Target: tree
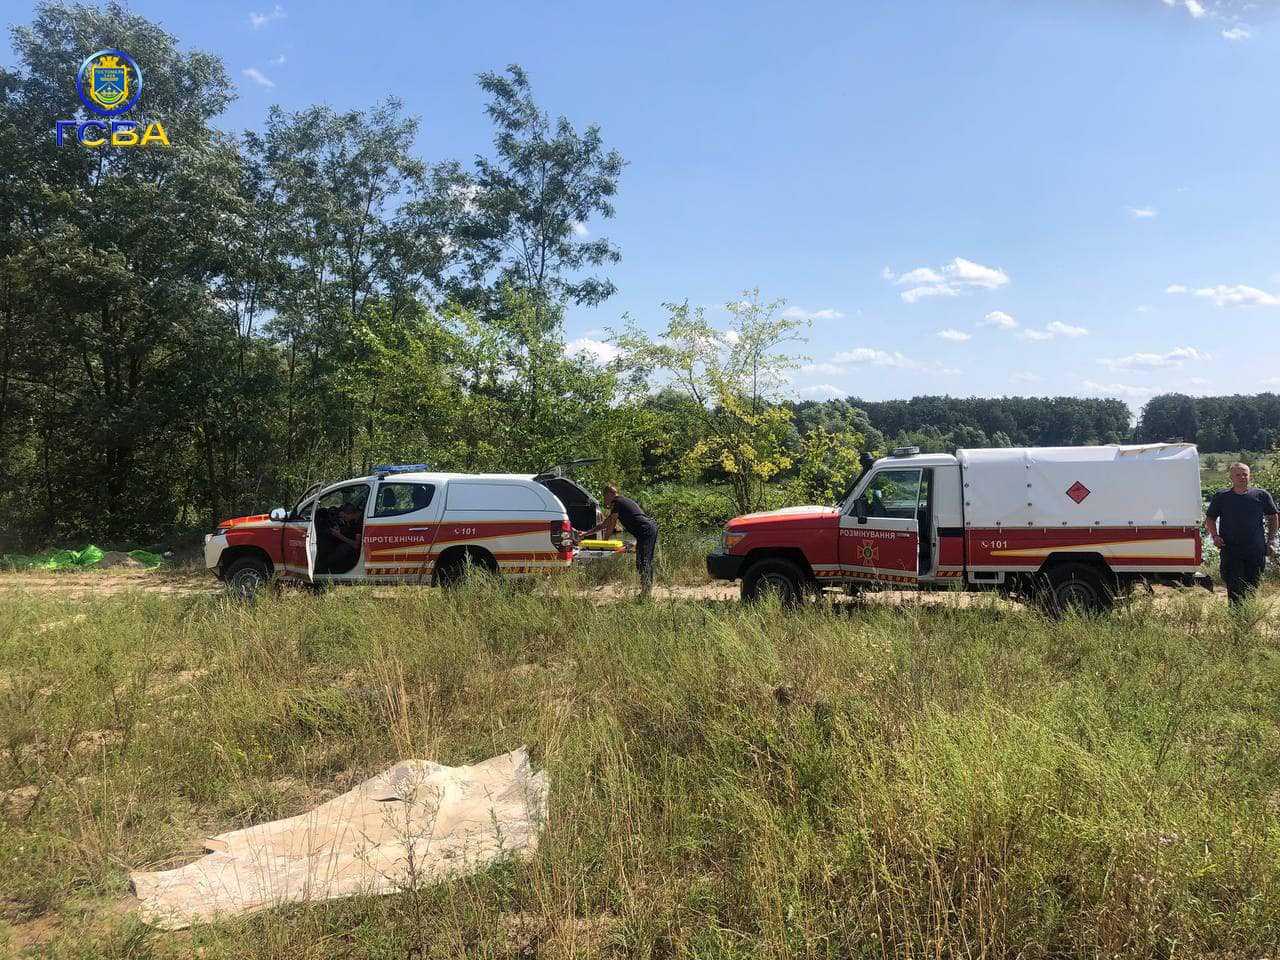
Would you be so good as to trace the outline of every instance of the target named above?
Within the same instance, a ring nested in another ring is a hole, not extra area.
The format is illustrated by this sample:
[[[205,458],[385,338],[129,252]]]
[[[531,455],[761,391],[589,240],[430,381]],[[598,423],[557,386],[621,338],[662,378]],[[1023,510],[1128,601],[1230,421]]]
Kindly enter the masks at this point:
[[[453,162],[436,168],[432,210],[448,227],[458,266],[451,289],[462,303],[486,310],[498,307],[503,287],[529,293],[538,320],[546,324],[559,304],[595,305],[613,294],[615,285],[603,276],[582,276],[581,271],[619,261],[620,253],[605,237],[589,239],[587,224],[593,216],[613,217],[612,199],[625,163],[619,153],[605,148],[599,127],[591,124],[580,134],[564,116],[554,121],[536,105],[525,70],[513,64],[503,73],[482,73],[479,86],[490,96],[487,112],[495,125],[494,158],[476,157],[474,174]]]
[[[703,308],[690,309],[688,302],[664,304],[669,320],[663,333],[654,339],[631,323],[615,340],[622,347],[625,363],[646,380],[657,373],[692,401],[702,423],[702,432],[694,446],[686,451],[670,451],[681,459],[687,471],[695,473],[715,468],[729,481],[738,510],[749,513],[764,502],[764,485],[793,465],[785,444],[792,424],[788,409],[776,404],[788,371],[797,365],[799,358],[780,351],[784,345],[802,340],[805,323],[781,313],[782,301],[764,302],[756,289],[725,305],[731,319],[726,329],[720,331],[707,321]]]
[[[180,51],[174,37],[114,2],[104,7],[41,5],[32,24],[12,32],[21,71],[6,78],[1,128],[11,131],[2,186],[9,238],[5,266],[10,306],[20,303],[22,332],[40,351],[27,357],[22,380],[36,414],[30,428],[38,457],[45,515],[38,520],[46,536],[91,525],[109,539],[122,540],[174,517],[173,488],[182,486],[185,463],[176,455],[198,384],[192,354],[216,319],[208,287],[220,268],[216,239],[237,204],[237,164],[234,149],[210,128],[229,100],[230,84],[220,61],[208,54]],[[55,145],[49,127],[55,118],[74,116],[79,109],[72,81],[87,49],[123,47],[149,68],[142,102],[133,112],[165,123],[173,148],[111,150]]]
[[[268,291],[267,304],[275,311],[267,331],[282,344],[285,362],[285,459],[307,458],[317,465],[336,456],[348,471],[357,469],[356,436],[371,427],[344,411],[335,379],[355,361],[367,312],[374,303],[393,316],[417,309],[419,297],[433,290],[446,263],[446,243],[426,215],[427,167],[411,154],[419,121],[405,116],[400,102],[390,99],[371,110],[339,113],[323,106],[292,113],[272,108],[263,135],[245,134],[245,150],[261,180],[255,193],[265,198],[263,213],[275,219],[276,281]]]
[[[1200,418],[1195,398],[1182,394],[1162,394],[1154,397],[1145,404],[1140,415],[1137,430],[1137,437],[1144,442],[1157,442],[1177,437],[1188,442],[1196,442],[1200,428]]]

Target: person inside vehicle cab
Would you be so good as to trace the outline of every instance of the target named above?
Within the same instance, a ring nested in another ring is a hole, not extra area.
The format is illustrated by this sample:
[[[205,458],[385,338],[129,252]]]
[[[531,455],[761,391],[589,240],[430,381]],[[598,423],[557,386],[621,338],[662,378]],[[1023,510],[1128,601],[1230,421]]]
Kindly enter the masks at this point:
[[[345,574],[352,570],[358,562],[361,553],[364,503],[368,488],[364,488],[352,496],[352,491],[346,490],[329,494],[318,503],[315,512],[315,525],[317,540],[316,572],[320,574]],[[329,498],[343,497],[341,502],[335,503]]]

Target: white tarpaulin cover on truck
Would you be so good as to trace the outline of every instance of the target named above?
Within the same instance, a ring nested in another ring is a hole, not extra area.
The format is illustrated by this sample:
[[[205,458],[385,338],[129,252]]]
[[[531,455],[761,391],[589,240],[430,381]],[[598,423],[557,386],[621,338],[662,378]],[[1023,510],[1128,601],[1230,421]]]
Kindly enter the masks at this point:
[[[1149,445],[958,450],[957,457],[963,468],[964,520],[967,527],[1013,526],[1028,527],[1095,526],[1194,526],[1200,522],[1202,511],[1198,451],[1193,444],[1153,444]]]
[[[219,835],[203,842],[212,853],[184,867],[169,871],[131,874],[131,882],[140,902],[144,921],[170,930],[285,903],[402,891],[458,873],[476,871],[499,859],[532,852],[546,812],[547,786],[545,773],[533,774],[524,747],[471,766],[449,767],[423,760],[406,760],[305,814]]]

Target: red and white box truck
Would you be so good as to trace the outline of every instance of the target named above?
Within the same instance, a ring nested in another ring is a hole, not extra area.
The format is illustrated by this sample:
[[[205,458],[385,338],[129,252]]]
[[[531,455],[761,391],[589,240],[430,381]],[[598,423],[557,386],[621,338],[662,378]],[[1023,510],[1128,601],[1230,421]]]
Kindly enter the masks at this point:
[[[741,581],[744,600],[775,591],[787,603],[832,586],[852,590],[869,587],[994,589],[1059,608],[1107,609],[1117,595],[1139,582],[1187,585],[1205,581],[1200,570],[1202,506],[1198,452],[1194,444],[1162,444],[1045,448],[962,449],[955,454],[920,454],[916,448],[902,448],[870,465],[840,505],[798,507],[737,517],[727,524],[719,549],[706,558],[711,577]]]

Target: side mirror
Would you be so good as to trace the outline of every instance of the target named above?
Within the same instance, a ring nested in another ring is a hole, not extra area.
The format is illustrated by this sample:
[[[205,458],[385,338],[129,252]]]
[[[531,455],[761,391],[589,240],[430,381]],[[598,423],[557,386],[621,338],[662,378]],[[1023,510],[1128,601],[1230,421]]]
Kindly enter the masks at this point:
[[[288,516],[288,513],[284,507],[278,507],[271,510],[269,516],[271,521],[276,522],[282,522],[286,520]]]

